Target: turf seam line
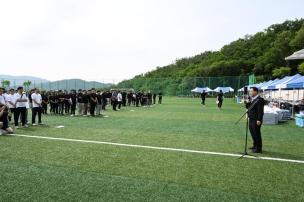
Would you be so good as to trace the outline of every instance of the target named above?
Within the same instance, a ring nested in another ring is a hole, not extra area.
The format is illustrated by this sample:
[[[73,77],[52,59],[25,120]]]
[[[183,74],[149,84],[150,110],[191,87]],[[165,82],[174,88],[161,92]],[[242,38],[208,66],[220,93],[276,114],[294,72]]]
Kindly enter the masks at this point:
[[[37,136],[27,135],[15,134],[12,136],[15,136],[29,138],[43,139],[52,140],[67,141],[74,142],[89,143],[98,144],[111,145],[125,147],[141,148],[157,150],[172,151],[179,152],[194,153],[214,155],[223,156],[237,157],[241,157],[243,155],[241,154],[237,154],[220,152],[202,151],[198,150],[182,149],[165,147],[151,146],[140,145],[130,144],[121,143],[109,142],[102,141],[86,140],[77,139],[63,138],[52,137],[42,136]],[[277,161],[285,162],[296,163],[304,164],[304,160],[297,160],[280,158],[270,157],[260,157],[250,156],[246,155],[245,158],[262,160]]]

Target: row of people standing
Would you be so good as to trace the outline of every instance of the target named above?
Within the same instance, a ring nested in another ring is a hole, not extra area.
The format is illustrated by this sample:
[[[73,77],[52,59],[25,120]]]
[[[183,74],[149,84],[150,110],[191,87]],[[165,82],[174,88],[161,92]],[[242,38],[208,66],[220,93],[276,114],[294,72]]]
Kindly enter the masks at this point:
[[[147,93],[139,91],[140,92],[132,92],[118,91],[114,91],[112,92],[111,101],[113,108],[113,110],[117,110],[117,108],[119,109],[123,106],[132,106],[136,107],[143,106],[150,106],[156,104],[157,94],[155,93],[147,92]],[[158,104],[162,104],[162,98],[163,96],[161,92],[159,93],[158,94]]]
[[[79,115],[87,116],[88,115],[93,116],[98,115],[102,115],[102,111],[105,111],[107,105],[111,105],[113,110],[116,111],[121,109],[121,107],[132,106],[150,106],[156,103],[157,94],[139,92],[136,93],[117,90],[105,91],[96,91],[95,89],[87,90],[83,90],[79,89],[77,93],[74,89],[70,92],[64,91],[52,91],[42,94],[42,103],[43,113],[47,113],[48,103],[50,106],[50,113],[53,114],[61,114],[59,115],[69,114],[72,116],[76,116],[76,108]],[[162,93],[158,93],[158,103],[161,104],[162,102]]]
[[[69,92],[65,90],[51,91],[41,93],[38,89],[33,89],[28,92],[24,91],[23,87],[19,87],[16,89],[11,89],[7,92],[1,88],[0,91],[0,107],[7,110],[8,112],[5,117],[1,116],[4,122],[0,120],[1,124],[1,127],[7,129],[10,121],[14,120],[14,124],[18,129],[20,121],[22,127],[28,127],[28,109],[32,109],[32,124],[36,126],[36,117],[38,117],[38,124],[42,124],[41,117],[42,114],[49,114],[68,115],[75,116],[77,111],[77,115],[87,116],[88,115],[93,116],[98,115],[102,115],[102,111],[105,111],[108,104],[112,105],[114,111],[120,110],[122,106],[150,106],[156,103],[157,94],[149,92],[131,92],[115,90],[107,91],[96,91],[95,89],[87,90],[72,90]],[[162,94],[161,91],[158,95],[158,103],[162,104]]]
[[[16,128],[19,128],[19,122],[21,122],[21,126],[24,127],[28,127],[28,109],[31,108],[32,110],[32,124],[36,126],[36,118],[38,115],[38,124],[42,124],[41,118],[42,108],[41,104],[42,102],[42,98],[38,89],[35,89],[29,97],[25,92],[24,93],[23,87],[18,87],[16,91],[15,89],[10,89],[8,93],[3,89],[0,89],[0,105],[5,107],[7,110],[7,116],[3,118],[2,122],[4,123],[3,130],[6,130],[6,128],[10,128],[9,126],[9,122],[13,120]],[[31,102],[28,101],[31,100]]]

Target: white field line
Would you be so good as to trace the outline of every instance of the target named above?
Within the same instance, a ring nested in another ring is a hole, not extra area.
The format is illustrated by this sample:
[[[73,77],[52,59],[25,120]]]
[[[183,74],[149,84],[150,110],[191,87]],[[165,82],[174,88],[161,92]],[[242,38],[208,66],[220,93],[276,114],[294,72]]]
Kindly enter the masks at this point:
[[[64,138],[60,138],[41,136],[35,136],[27,135],[16,134],[12,135],[15,136],[29,138],[43,139],[52,140],[65,141],[74,142],[87,143],[98,144],[111,145],[123,147],[141,148],[157,150],[172,151],[179,152],[194,153],[212,155],[225,156],[236,157],[240,157],[243,155],[241,154],[226,153],[220,152],[203,151],[195,150],[184,149],[172,148],[165,147],[149,146],[131,144],[127,144],[110,142],[101,141],[87,140],[74,139]],[[304,164],[304,160],[296,160],[280,158],[266,157],[258,157],[245,155],[244,157],[246,158],[262,160],[278,161],[285,162],[297,163]]]

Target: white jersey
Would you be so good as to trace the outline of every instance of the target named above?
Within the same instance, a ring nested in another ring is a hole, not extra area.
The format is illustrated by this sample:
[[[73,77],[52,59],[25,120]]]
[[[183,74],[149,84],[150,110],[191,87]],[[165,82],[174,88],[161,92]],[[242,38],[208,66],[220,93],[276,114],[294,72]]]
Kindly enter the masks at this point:
[[[118,93],[117,98],[118,102],[121,102],[122,100],[122,94],[120,93]]]
[[[9,94],[6,99],[7,106],[10,108],[15,108],[16,100],[14,95]]]
[[[6,105],[5,95],[4,97],[3,93],[1,96],[0,94],[0,104],[5,105]]]
[[[26,94],[22,94],[16,93],[14,96],[15,100],[17,101],[19,99],[27,99],[27,98]],[[26,107],[28,102],[28,101],[24,102],[16,102],[16,108],[22,107]]]
[[[33,93],[31,96],[32,100],[32,106],[35,107],[41,107],[42,99],[41,95],[39,93],[35,94],[37,93]]]

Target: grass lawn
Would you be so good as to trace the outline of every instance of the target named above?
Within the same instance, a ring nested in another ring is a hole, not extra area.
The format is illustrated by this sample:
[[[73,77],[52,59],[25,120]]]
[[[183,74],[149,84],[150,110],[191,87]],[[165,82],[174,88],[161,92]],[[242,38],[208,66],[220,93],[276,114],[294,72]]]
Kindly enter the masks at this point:
[[[143,148],[135,148],[110,145],[19,137],[11,137],[1,136],[0,141],[0,201],[304,201],[304,164],[252,159],[240,159],[233,157],[158,150]],[[105,113],[109,118],[91,117],[43,116],[43,120],[47,125],[16,130],[18,134],[111,142],[206,151],[233,153],[237,154],[243,151],[245,121],[235,126],[234,123],[245,109],[241,106],[228,99],[224,100],[223,111],[218,110],[214,99],[207,99],[207,107],[201,107],[199,99],[186,98],[164,97],[164,104],[148,108],[125,108],[115,113],[108,109]],[[295,126],[294,120],[287,123],[274,126],[263,126],[263,136],[264,152],[258,156],[274,157],[299,160],[304,160],[304,130]],[[64,125],[64,128],[55,128],[59,125]]]

